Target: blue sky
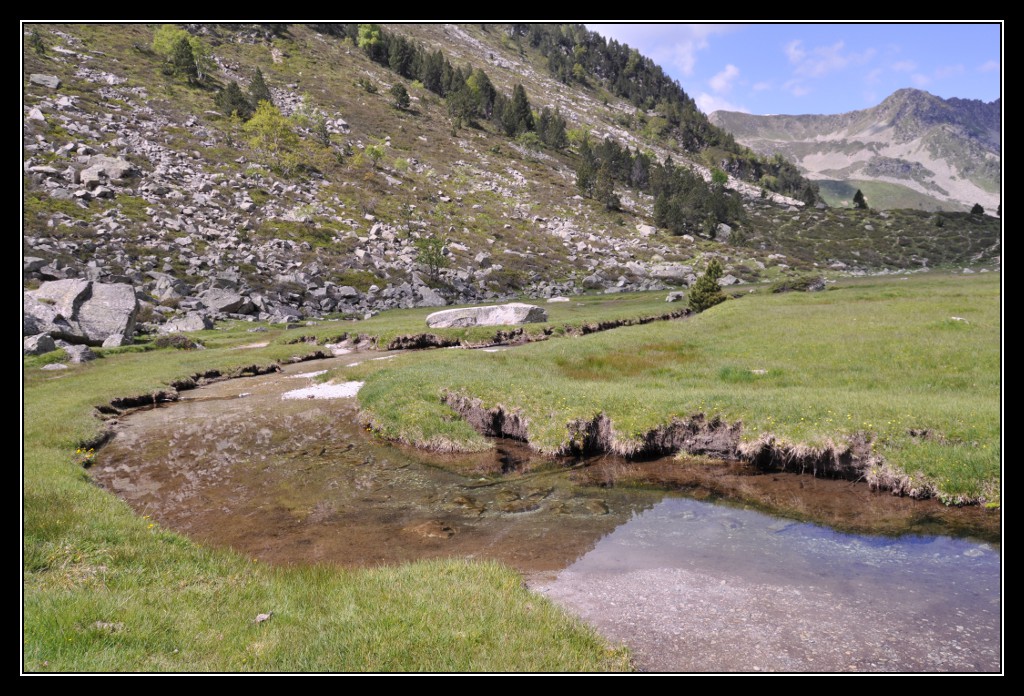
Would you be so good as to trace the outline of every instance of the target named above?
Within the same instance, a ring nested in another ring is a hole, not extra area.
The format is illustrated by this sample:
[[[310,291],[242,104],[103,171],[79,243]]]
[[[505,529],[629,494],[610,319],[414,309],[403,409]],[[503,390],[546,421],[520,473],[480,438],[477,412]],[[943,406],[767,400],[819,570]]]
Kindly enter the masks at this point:
[[[992,21],[988,23],[881,24],[875,23],[785,24],[586,24],[590,29],[636,48],[667,70],[706,113],[721,109],[761,114],[830,114],[870,108],[898,89],[912,86],[939,96],[992,101],[1001,96],[1002,25]]]

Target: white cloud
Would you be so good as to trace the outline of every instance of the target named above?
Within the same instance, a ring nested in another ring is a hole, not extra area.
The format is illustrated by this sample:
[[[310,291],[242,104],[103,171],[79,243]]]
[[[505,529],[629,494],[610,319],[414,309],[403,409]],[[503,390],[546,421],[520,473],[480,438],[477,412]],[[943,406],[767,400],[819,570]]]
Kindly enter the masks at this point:
[[[964,74],[966,70],[962,64],[955,64],[957,65],[941,66],[935,70],[935,76],[937,80]]]
[[[709,80],[709,84],[714,92],[719,93],[727,93],[731,91],[733,82],[738,76],[740,72],[738,68],[731,64],[727,64],[725,69],[715,75]]]
[[[802,40],[794,40],[785,46],[784,50],[790,62],[796,64],[803,60],[806,54],[802,47]]]
[[[931,78],[921,73],[914,73],[911,77],[912,80],[917,86],[922,88],[926,86],[931,82]]]
[[[995,60],[988,60],[976,69],[980,72],[989,72],[994,70],[998,70],[1000,66],[999,62]]]
[[[707,114],[720,110],[727,111],[736,111],[746,113],[751,113],[747,107],[732,103],[719,96],[706,93],[701,93],[695,99],[696,104],[701,111]]]
[[[800,97],[810,93],[810,89],[801,79],[792,79],[783,84],[784,89],[794,96]]]
[[[883,72],[881,68],[875,68],[868,73],[865,77],[865,82],[868,84],[874,84],[878,83],[882,73]]]
[[[717,24],[679,24],[664,23],[660,24],[587,24],[588,29],[635,48],[658,64],[666,68],[670,65],[677,67],[685,75],[691,75],[697,62],[698,53],[709,46],[709,38],[736,30],[739,25]]]
[[[915,70],[918,66],[912,61],[906,60],[894,62],[890,67],[893,71],[902,72],[909,72]]]
[[[841,40],[830,46],[816,46],[809,51],[804,49],[800,40],[795,40],[786,45],[785,52],[790,62],[795,65],[794,74],[799,76],[811,78],[818,78],[851,65],[859,65],[865,63],[873,57],[876,52],[874,48],[869,48],[860,53],[844,52],[845,43]]]
[[[752,91],[763,91],[768,90],[772,88],[772,84],[768,81],[760,81],[752,84]]]

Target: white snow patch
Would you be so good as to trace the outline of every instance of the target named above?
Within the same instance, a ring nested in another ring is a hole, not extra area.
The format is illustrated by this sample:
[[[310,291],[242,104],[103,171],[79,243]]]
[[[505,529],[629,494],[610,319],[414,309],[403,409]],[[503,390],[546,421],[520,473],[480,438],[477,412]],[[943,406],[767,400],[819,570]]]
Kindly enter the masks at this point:
[[[370,359],[373,360],[378,361],[385,360],[389,360],[394,358],[396,356],[392,355],[388,355],[390,356],[386,356],[374,358]]]
[[[364,383],[356,381],[352,381],[339,384],[329,383],[316,385],[306,388],[289,391],[282,394],[282,399],[326,399],[347,398],[355,396]]]

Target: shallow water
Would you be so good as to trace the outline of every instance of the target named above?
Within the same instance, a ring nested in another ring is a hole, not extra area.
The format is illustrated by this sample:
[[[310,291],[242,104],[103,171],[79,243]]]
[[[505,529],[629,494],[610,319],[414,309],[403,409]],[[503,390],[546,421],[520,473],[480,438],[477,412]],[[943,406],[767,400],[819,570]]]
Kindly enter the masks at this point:
[[[468,456],[431,455],[377,440],[357,426],[355,399],[282,399],[283,393],[315,384],[307,373],[354,362],[350,357],[288,366],[283,374],[226,381],[184,393],[182,402],[130,414],[119,422],[116,437],[103,448],[91,473],[96,481],[160,524],[211,545],[226,546],[273,564],[322,563],[364,566],[446,556],[497,559],[522,571],[534,586],[633,648],[640,668],[670,671],[771,670],[802,671],[868,670],[991,671],[1000,669],[998,516],[979,509],[953,510],[867,491],[865,486],[792,475],[755,475],[743,466],[704,462],[683,465],[670,459],[639,463],[604,457],[585,462],[546,460],[518,443],[500,442],[493,452]],[[991,544],[933,536],[854,536],[794,520],[823,519],[841,529],[952,531],[990,540]],[[740,500],[743,504],[711,504],[636,483],[653,482],[703,498]],[[785,513],[786,519],[755,512],[751,507]]]
[[[483,455],[456,457],[433,456],[375,439],[357,426],[355,399],[281,399],[282,395],[303,385],[288,373],[309,373],[330,360],[288,367],[285,374],[226,381],[185,393],[181,402],[134,413],[118,424],[116,436],[101,452],[91,472],[95,480],[162,525],[209,544],[228,546],[264,561],[281,564],[318,562],[365,566],[447,556],[498,559],[526,572],[564,568],[637,510],[652,506],[661,496],[656,491],[580,488],[567,479],[561,464],[537,456],[521,444],[508,442]]]
[[[652,671],[945,671],[992,672],[1000,670],[1000,554],[988,544],[939,536],[873,537],[843,534],[822,526],[789,521],[750,510],[679,498],[667,498],[623,524],[552,581],[536,583],[533,587],[582,616],[611,638],[630,644],[641,667]]]

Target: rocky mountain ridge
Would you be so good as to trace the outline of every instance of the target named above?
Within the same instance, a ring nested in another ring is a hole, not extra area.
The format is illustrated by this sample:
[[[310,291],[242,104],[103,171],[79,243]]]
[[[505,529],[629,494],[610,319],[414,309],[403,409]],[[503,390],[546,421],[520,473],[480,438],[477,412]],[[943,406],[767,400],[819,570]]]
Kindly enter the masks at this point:
[[[794,161],[811,179],[851,182],[852,189],[864,181],[880,182],[914,191],[934,201],[930,209],[969,210],[976,202],[993,213],[1000,202],[1001,168],[1001,99],[988,103],[977,100],[943,99],[920,90],[902,88],[873,108],[836,115],[779,115],[763,116],[722,111],[712,113],[710,121],[734,134],[738,141],[763,154],[779,154]]]

